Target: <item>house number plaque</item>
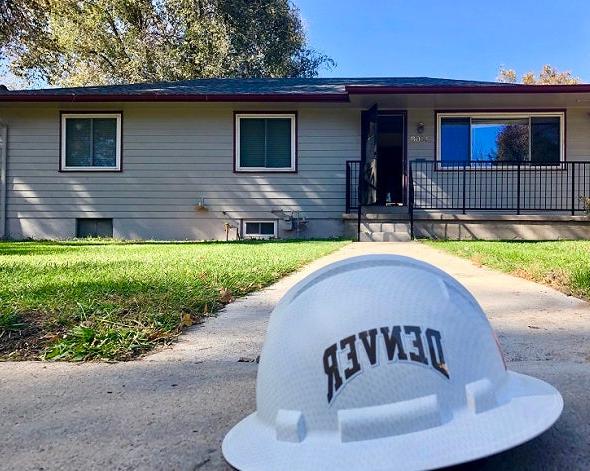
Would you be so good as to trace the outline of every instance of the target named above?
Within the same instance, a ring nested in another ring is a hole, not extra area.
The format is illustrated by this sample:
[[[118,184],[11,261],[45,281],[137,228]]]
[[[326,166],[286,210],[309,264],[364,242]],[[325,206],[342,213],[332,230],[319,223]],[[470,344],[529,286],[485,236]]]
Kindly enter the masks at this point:
[[[417,135],[413,135],[411,136],[410,137],[410,142],[415,143],[428,143],[432,142],[432,137],[430,136]]]

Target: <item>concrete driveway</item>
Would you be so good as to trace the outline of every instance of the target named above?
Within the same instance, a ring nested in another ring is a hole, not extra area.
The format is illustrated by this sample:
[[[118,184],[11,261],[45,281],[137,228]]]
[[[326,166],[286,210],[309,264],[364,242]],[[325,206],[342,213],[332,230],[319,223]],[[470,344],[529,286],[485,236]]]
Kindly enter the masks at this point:
[[[112,364],[58,364],[34,362],[0,363],[0,469],[37,470],[149,469],[176,470],[227,470],[220,452],[220,441],[231,426],[255,408],[256,363],[238,360],[254,359],[260,351],[269,313],[285,291],[307,273],[335,260],[368,253],[396,253],[414,257],[436,265],[459,279],[482,304],[498,334],[511,369],[547,380],[560,390],[565,400],[564,413],[554,427],[531,442],[499,455],[464,466],[459,469],[590,469],[590,305],[541,285],[475,266],[469,262],[416,243],[362,243],[352,244],[266,289],[229,305],[219,316],[189,330],[172,349],[162,351],[135,362]]]

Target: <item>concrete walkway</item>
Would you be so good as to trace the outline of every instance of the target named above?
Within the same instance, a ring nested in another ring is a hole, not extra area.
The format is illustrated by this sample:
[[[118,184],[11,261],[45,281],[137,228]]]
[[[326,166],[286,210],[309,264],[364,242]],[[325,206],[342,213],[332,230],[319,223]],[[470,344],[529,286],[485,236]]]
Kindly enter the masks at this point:
[[[33,362],[0,363],[0,469],[45,470],[110,469],[227,470],[220,453],[220,443],[228,428],[255,409],[255,388],[256,364],[237,360],[253,359],[259,354],[269,313],[285,291],[306,274],[335,260],[368,253],[396,253],[414,257],[436,265],[457,278],[473,293],[486,311],[498,335],[511,369],[539,377],[553,383],[564,395],[565,410],[557,424],[545,434],[518,448],[461,468],[466,469],[590,469],[590,305],[544,286],[475,266],[469,262],[416,243],[363,243],[352,244],[261,291],[231,304],[216,317],[190,329],[173,348],[161,351],[137,362],[113,364],[53,364]]]

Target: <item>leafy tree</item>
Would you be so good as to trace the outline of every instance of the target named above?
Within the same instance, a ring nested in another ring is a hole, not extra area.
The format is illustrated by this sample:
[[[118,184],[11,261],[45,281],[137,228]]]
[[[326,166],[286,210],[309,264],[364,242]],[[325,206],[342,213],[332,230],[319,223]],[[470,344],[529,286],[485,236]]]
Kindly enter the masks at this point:
[[[287,0],[2,0],[3,4],[0,14],[0,53],[7,58],[10,72],[31,82],[44,82],[50,85],[70,86],[165,81],[213,77],[314,77],[322,67],[331,67],[335,64],[330,58],[308,47],[299,11]]]
[[[534,72],[528,72],[522,75],[522,83],[529,85],[551,85],[556,84],[563,85],[576,84],[582,82],[579,78],[572,75],[571,71],[560,71],[550,65],[545,64],[537,76]],[[500,67],[498,78],[498,81],[506,83],[517,83],[517,72],[513,69],[507,69],[503,67]]]
[[[494,160],[503,161],[514,161],[521,160],[524,156],[528,156],[529,138],[529,131],[527,126],[517,125],[507,125],[498,135],[496,140],[497,148],[497,154]],[[571,71],[560,71],[549,65],[544,65],[541,71],[536,75],[532,72],[525,73],[521,77],[522,84],[533,85],[567,85],[580,83],[580,79],[572,75]],[[517,72],[513,69],[507,69],[501,66],[498,77],[498,81],[506,83],[517,83]],[[549,148],[555,144],[549,141],[545,142],[543,135],[536,138],[537,147],[542,148]],[[549,150],[545,152],[539,152],[543,155],[552,155],[553,150]]]

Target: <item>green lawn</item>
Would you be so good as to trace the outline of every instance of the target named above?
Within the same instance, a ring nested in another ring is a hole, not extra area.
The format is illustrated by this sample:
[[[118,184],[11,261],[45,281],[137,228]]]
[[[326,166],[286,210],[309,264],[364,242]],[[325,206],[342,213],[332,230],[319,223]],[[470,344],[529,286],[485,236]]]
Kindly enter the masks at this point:
[[[477,263],[538,282],[550,285],[566,293],[590,300],[590,241],[523,242],[448,241],[423,241],[428,245],[445,250],[462,257],[468,258]]]
[[[44,358],[57,360],[128,359],[150,350],[158,344],[171,342],[183,328],[214,312],[232,299],[264,287],[305,264],[345,245],[346,241],[258,241],[219,243],[129,243],[106,241],[75,241],[71,242],[0,242],[0,359]]]

